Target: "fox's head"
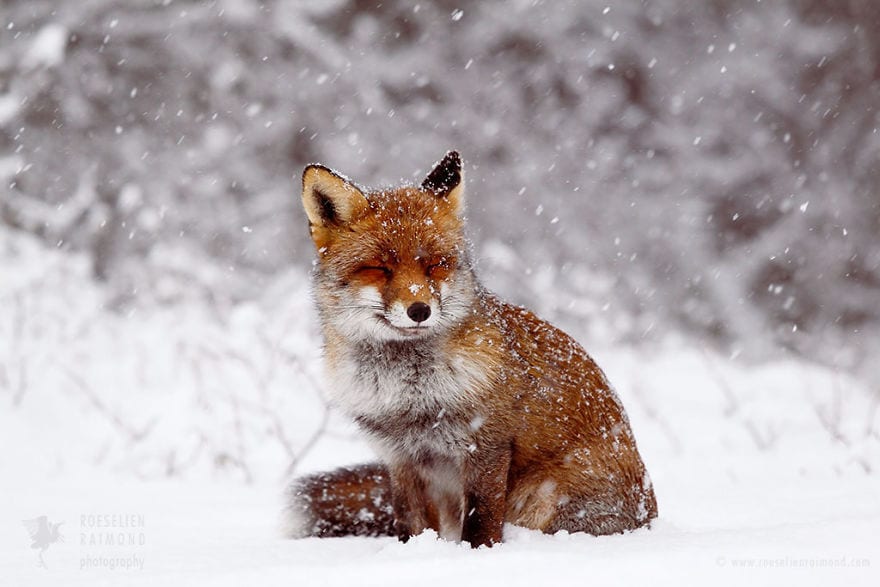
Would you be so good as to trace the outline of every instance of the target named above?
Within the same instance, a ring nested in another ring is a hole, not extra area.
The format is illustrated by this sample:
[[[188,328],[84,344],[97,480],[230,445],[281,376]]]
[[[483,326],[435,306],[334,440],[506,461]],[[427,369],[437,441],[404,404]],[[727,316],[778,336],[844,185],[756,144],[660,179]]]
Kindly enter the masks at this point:
[[[332,324],[342,335],[361,340],[402,340],[433,335],[448,330],[470,312],[475,292],[475,281],[467,259],[467,246],[463,232],[463,176],[460,155],[454,151],[448,153],[433,169],[419,187],[406,186],[394,189],[371,191],[364,190],[345,177],[321,165],[310,165],[304,170],[302,199],[318,254],[316,293],[322,318]]]

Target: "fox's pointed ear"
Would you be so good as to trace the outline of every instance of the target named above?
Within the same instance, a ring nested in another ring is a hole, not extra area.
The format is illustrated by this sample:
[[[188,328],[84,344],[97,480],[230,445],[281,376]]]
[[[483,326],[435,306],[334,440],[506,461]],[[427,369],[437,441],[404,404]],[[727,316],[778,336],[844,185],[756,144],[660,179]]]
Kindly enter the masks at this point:
[[[349,223],[368,207],[368,202],[362,191],[350,180],[326,167],[321,165],[309,165],[304,169],[302,181],[303,186],[302,195],[302,201],[314,236],[315,229],[344,225]]]
[[[421,188],[449,201],[459,213],[464,209],[464,187],[461,157],[457,151],[449,151],[441,161],[437,163],[422,183]]]

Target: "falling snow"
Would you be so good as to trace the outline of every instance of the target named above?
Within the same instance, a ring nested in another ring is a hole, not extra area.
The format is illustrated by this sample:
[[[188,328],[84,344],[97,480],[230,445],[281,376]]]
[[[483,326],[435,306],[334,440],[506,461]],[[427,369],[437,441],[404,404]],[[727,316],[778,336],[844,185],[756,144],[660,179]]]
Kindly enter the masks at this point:
[[[546,582],[583,582],[584,553],[590,553],[590,580],[654,581],[663,572],[708,584],[772,581],[772,573],[733,568],[735,560],[869,558],[878,520],[877,358],[880,348],[880,205],[878,199],[880,21],[873,3],[715,2],[711,7],[672,0],[609,5],[608,1],[437,3],[99,1],[92,3],[4,1],[0,47],[0,388],[0,441],[17,449],[2,452],[6,512],[0,522],[4,577],[18,585],[40,580],[20,520],[45,514],[65,520],[69,539],[48,549],[49,582],[90,585],[114,579],[78,571],[77,515],[97,509],[146,512],[149,528],[145,584],[185,575],[192,582],[295,582],[305,565],[334,585],[375,579],[447,584],[473,577],[533,585],[535,568]],[[595,354],[620,392],[657,488],[662,516],[651,531],[616,537],[543,536],[511,527],[493,559],[423,535],[404,545],[388,540],[281,542],[273,535],[282,476],[375,457],[326,406],[308,274],[316,254],[299,204],[300,172],[308,163],[321,163],[364,180],[364,190],[420,181],[429,165],[452,147],[462,152],[471,259],[487,286],[559,325]],[[832,574],[786,567],[786,581],[799,583],[868,582],[851,563]]]

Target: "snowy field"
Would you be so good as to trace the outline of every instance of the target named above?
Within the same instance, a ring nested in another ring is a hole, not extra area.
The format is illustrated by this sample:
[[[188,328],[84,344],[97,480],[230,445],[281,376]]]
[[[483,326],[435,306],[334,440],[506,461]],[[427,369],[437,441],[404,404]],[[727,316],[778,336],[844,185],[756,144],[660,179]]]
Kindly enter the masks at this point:
[[[863,383],[823,367],[783,358],[754,365],[673,338],[652,347],[634,348],[583,340],[621,394],[657,492],[660,515],[653,528],[619,536],[545,535],[508,526],[502,546],[477,551],[424,534],[405,545],[389,539],[282,540],[277,532],[286,476],[370,459],[353,428],[326,408],[321,398],[318,338],[305,275],[297,269],[278,277],[256,303],[224,306],[181,297],[175,303],[111,313],[104,309],[105,294],[91,282],[84,258],[49,250],[30,238],[2,230],[0,240],[0,444],[0,585],[202,585],[503,584],[507,585],[625,583],[877,585],[880,580],[880,416],[876,382]],[[42,568],[23,521],[41,517],[59,526],[61,541],[49,541]]]

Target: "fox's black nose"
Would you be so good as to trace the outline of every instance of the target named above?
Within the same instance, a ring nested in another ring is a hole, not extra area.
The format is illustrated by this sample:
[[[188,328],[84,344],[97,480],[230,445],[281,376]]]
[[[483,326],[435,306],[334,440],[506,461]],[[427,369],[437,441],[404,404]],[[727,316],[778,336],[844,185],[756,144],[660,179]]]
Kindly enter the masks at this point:
[[[414,302],[407,308],[407,315],[414,321],[418,323],[423,322],[429,318],[432,310],[428,304],[421,302]]]

